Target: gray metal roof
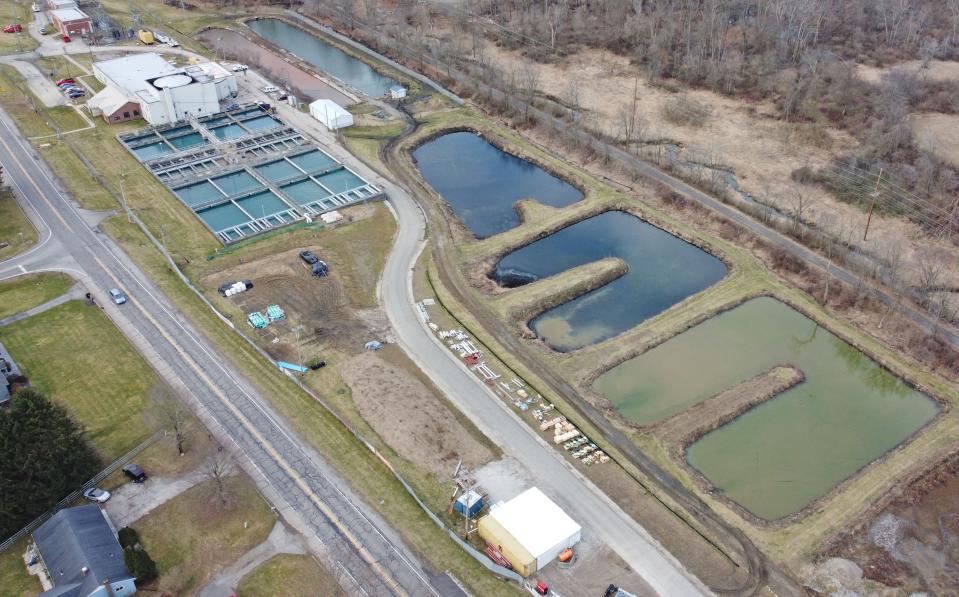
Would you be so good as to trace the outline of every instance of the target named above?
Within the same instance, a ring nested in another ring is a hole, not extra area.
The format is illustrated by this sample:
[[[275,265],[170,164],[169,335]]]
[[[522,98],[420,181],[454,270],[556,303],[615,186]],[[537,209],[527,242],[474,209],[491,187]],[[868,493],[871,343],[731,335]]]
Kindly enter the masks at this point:
[[[41,594],[41,597],[85,597],[94,591],[105,579],[114,582],[133,578],[123,562],[123,552],[113,531],[96,504],[89,504],[62,510],[38,528],[32,535],[55,588]],[[85,567],[89,572],[84,576],[81,570]]]

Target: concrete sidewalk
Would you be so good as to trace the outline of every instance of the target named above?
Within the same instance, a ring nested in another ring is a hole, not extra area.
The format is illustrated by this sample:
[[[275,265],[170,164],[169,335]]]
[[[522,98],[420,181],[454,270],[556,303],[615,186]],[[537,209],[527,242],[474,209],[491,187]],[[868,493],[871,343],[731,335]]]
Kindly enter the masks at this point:
[[[85,298],[85,290],[83,286],[79,284],[74,284],[66,293],[58,297],[40,305],[2,319],[0,319],[0,327],[6,326],[61,305],[71,300],[81,300]]]

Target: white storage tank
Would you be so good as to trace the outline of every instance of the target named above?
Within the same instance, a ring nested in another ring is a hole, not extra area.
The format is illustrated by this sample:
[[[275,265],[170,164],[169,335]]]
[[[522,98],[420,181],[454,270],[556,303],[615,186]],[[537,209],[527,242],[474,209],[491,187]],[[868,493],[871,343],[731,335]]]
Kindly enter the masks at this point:
[[[343,108],[331,100],[325,99],[320,99],[311,103],[309,107],[311,115],[322,123],[330,130],[335,130],[354,125],[353,115]]]

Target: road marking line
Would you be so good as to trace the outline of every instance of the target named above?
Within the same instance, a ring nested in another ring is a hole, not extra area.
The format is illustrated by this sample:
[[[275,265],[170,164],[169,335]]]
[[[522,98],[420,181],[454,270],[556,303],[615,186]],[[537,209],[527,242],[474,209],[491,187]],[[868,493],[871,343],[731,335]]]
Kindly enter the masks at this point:
[[[0,135],[0,142],[4,147],[22,171],[24,175],[37,190],[39,195],[48,205],[57,217],[70,232],[74,232],[73,228],[67,223],[60,211],[56,209],[43,192],[41,191],[39,186],[20,161],[12,149],[4,139],[4,135]],[[9,130],[9,126],[4,122],[4,126]]]
[[[22,264],[18,266],[21,272],[25,274],[28,273],[26,268],[22,265]]]

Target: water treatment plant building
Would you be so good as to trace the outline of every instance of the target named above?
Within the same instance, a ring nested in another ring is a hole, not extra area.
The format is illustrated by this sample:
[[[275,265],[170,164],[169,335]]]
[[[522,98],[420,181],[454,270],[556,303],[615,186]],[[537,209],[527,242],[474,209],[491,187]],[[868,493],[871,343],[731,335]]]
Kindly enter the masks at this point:
[[[91,100],[92,105],[100,105],[107,122],[121,121],[115,114],[106,112],[115,106],[119,109],[128,104],[138,104],[140,114],[151,126],[164,125],[194,117],[206,116],[220,112],[220,102],[237,94],[238,89],[235,75],[217,63],[209,62],[183,67],[173,66],[157,53],[144,53],[93,63],[94,76],[106,87]],[[112,101],[97,101],[102,97],[110,97]],[[127,102],[118,101],[119,97],[126,98]]]

